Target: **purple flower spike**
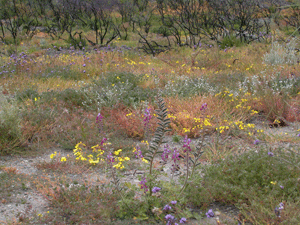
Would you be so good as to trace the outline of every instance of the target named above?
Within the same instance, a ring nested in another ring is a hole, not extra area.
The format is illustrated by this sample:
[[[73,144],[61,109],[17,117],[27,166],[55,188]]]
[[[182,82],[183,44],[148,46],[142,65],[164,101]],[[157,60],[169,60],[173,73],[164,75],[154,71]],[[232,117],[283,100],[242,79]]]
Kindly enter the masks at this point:
[[[102,113],[98,113],[97,117],[96,118],[96,123],[97,123],[101,122],[104,117],[100,114]]]
[[[163,209],[163,210],[167,211],[172,209],[171,206],[167,205],[165,205]]]
[[[209,209],[207,213],[206,214],[207,218],[215,217],[214,216],[214,214],[212,209]]]
[[[156,193],[160,191],[162,189],[158,187],[154,187],[152,190],[153,193]]]
[[[134,153],[137,159],[138,158],[144,158],[144,155],[143,157],[142,153],[140,149],[140,147],[138,144],[134,150]]]
[[[192,141],[188,138],[186,137],[188,136],[185,136],[183,148],[184,148],[184,152],[191,151],[190,142]]]
[[[178,161],[181,159],[179,157],[180,155],[176,148],[175,147],[173,153],[172,158],[174,162],[175,164],[177,160]]]
[[[167,144],[165,145],[164,146],[164,150],[161,156],[162,160],[165,162],[166,162],[168,158],[168,154],[172,151],[169,150],[169,145]]]
[[[110,163],[115,162],[115,160],[113,156],[112,157],[112,153],[109,153],[107,156],[107,161]]]
[[[170,214],[167,214],[165,217],[165,219],[169,221],[172,221],[176,218]]]
[[[147,181],[146,178],[144,178],[140,181],[141,189],[144,189],[144,193],[146,193],[148,190],[148,186],[146,185]]]
[[[143,122],[144,121],[145,122],[144,125],[146,128],[148,124],[149,124],[150,120],[152,117],[150,112],[151,110],[152,109],[149,108],[145,109],[144,118]]]
[[[204,112],[207,108],[207,103],[206,103],[202,104],[202,105],[200,109],[201,111],[204,110]]]
[[[268,152],[269,157],[270,156],[274,156],[274,153],[270,152]]]

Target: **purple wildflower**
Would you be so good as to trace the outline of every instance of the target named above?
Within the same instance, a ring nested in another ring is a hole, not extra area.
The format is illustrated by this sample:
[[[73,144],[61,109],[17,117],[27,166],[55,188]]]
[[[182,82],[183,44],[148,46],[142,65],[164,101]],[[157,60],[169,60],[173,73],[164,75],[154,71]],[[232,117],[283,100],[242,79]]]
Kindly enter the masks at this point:
[[[103,123],[102,119],[105,118],[100,114],[102,113],[98,113],[97,117],[96,118],[96,122],[98,125],[99,134],[100,133],[102,133],[103,127]]]
[[[200,109],[201,111],[204,110],[204,112],[207,108],[207,103],[203,103]]]
[[[140,147],[141,146],[137,145],[134,151],[134,153],[136,156],[136,158],[144,158],[140,149]]]
[[[186,223],[187,219],[183,217],[184,218],[181,218],[179,223],[183,224]]]
[[[144,120],[143,121],[145,122],[144,125],[146,128],[148,124],[149,124],[150,120],[152,117],[150,111],[151,109],[150,108],[146,108],[145,111],[144,116]]]
[[[275,214],[277,217],[281,217],[280,214],[280,210],[283,210],[284,208],[284,203],[281,202],[278,207],[275,207],[275,211],[274,209]]]
[[[164,162],[166,162],[168,158],[168,154],[172,151],[169,150],[169,146],[167,143],[165,146],[164,144],[164,149],[162,154],[161,157]]]
[[[206,214],[207,218],[215,217],[214,216],[214,214],[212,209],[209,209],[207,213]]]
[[[144,193],[146,193],[148,190],[148,186],[146,185],[147,181],[145,177],[140,181],[141,189],[144,189]]]
[[[83,64],[83,67],[86,67],[86,64]]]
[[[168,204],[164,206],[163,210],[167,211],[172,209],[171,206],[169,206]]]
[[[107,156],[107,161],[110,163],[114,162],[115,160],[113,155],[111,154],[113,153],[109,153]]]
[[[103,146],[103,145],[107,140],[107,138],[103,138],[101,141],[100,145]]]
[[[279,210],[285,209],[284,208],[284,203],[281,202],[279,205]]]
[[[270,152],[268,152],[269,157],[270,156],[274,156],[274,153]]]
[[[162,189],[158,187],[154,187],[152,190],[153,193],[156,193],[160,191]]]
[[[300,133],[296,136],[300,137]]]
[[[185,136],[183,148],[184,148],[184,152],[191,151],[190,143],[192,141],[186,137],[188,136]]]
[[[173,220],[174,218],[175,217],[170,214],[167,214],[165,217],[166,220]]]
[[[101,122],[104,117],[100,114],[102,113],[98,113],[97,117],[96,118],[96,123],[97,123]]]
[[[253,144],[256,145],[257,145],[261,142],[257,139],[256,139]]]
[[[284,186],[280,185],[280,188],[283,189],[284,189]]]
[[[179,158],[180,154],[178,152],[176,148],[175,147],[173,153],[172,158],[174,161],[175,164],[176,162],[177,161],[181,160]]]
[[[172,203],[170,204],[176,205],[177,203],[177,201],[175,200],[170,202]]]

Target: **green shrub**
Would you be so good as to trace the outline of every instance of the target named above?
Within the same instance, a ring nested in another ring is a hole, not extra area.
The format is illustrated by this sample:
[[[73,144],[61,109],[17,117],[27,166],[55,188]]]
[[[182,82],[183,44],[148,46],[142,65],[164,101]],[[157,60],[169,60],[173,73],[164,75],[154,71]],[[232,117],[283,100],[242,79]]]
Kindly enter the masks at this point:
[[[66,43],[70,44],[76,48],[82,49],[83,47],[87,46],[87,43],[85,39],[83,39],[81,35],[79,35],[75,36],[77,37],[73,36],[73,38],[70,37],[70,35],[66,41]]]
[[[29,99],[33,100],[34,102],[35,98],[41,97],[40,96],[38,92],[36,87],[31,87],[33,88],[28,88],[22,91],[23,92],[18,92],[16,93],[16,97],[18,101],[23,101]]]
[[[57,100],[61,100],[65,102],[67,107],[72,108],[75,106],[85,107],[86,106],[82,103],[85,102],[89,99],[89,95],[82,90],[81,89],[79,90],[69,89],[69,88],[59,92],[55,93]]]
[[[21,123],[21,118],[20,114],[21,110],[17,105],[16,100],[8,95],[3,94],[3,90],[1,86],[0,87],[0,155],[9,154],[10,154],[13,149],[21,146],[23,142],[22,140]]]
[[[240,38],[238,38],[233,35],[230,36],[228,36],[224,37],[220,45],[221,48],[224,49],[228,47],[234,47],[232,46],[239,47],[241,46],[245,43],[241,41]]]
[[[260,209],[261,213],[267,211],[269,214],[274,216],[274,208],[282,201],[299,201],[300,197],[299,178],[300,168],[299,164],[300,160],[294,153],[286,150],[269,152],[261,148],[259,151],[252,151],[236,156],[231,156],[223,160],[218,161],[216,165],[207,166],[204,171],[204,177],[197,176],[188,188],[187,195],[187,199],[192,202],[194,206],[208,206],[209,203],[215,201],[227,204],[235,204],[243,209],[246,215],[247,208],[252,208],[256,205],[260,205]]]

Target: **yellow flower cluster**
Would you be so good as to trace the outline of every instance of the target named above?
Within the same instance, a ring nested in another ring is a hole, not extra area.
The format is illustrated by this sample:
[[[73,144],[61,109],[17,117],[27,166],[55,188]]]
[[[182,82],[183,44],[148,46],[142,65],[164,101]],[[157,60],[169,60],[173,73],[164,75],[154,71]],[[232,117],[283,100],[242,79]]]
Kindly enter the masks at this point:
[[[186,128],[183,128],[183,132],[186,133],[190,132],[190,129]]]
[[[221,126],[215,129],[218,131],[219,129],[219,133],[223,133],[225,131],[223,130],[228,130],[229,128],[229,126]]]
[[[92,155],[93,154],[88,155],[89,160],[88,160],[90,164],[94,164],[93,165],[97,164],[101,161],[104,161],[104,159],[99,157],[104,154],[104,150],[102,149],[101,148],[99,145],[96,145],[91,147],[92,151],[92,152],[96,153],[96,156]],[[95,157],[96,159],[93,158]]]
[[[229,102],[231,102],[236,105],[234,107],[237,109],[242,109],[246,110],[242,112],[249,112],[250,114],[251,115],[258,114],[258,111],[251,109],[251,106],[248,105],[247,107],[246,103],[248,102],[248,99],[251,95],[251,93],[247,92],[243,94],[244,98],[239,99],[238,97],[234,97],[233,93],[231,93],[227,90],[223,91],[225,92],[220,92],[214,96],[219,96],[226,99]],[[257,98],[253,98],[253,100],[257,100]],[[238,89],[241,91],[242,91],[242,89]],[[240,93],[241,95],[242,95],[242,93]]]
[[[143,156],[142,160],[143,162],[148,163],[148,159],[147,161]]]
[[[56,150],[53,155],[52,153],[50,156],[51,159],[53,159],[57,154]]]
[[[213,125],[210,122],[209,118],[193,118],[195,123],[200,123],[202,124],[197,124],[193,127],[191,129],[187,128],[183,128],[183,132],[186,133],[196,129],[203,129],[203,127],[210,127]],[[207,117],[209,117],[208,115]]]
[[[167,117],[170,118],[174,119],[174,121],[177,117],[172,114],[168,114]]]
[[[67,161],[66,158],[67,157],[62,157],[61,160],[61,162]]]
[[[88,159],[86,158],[82,155],[82,148],[79,146],[83,145],[81,146],[87,146],[81,142],[80,142],[78,143],[77,143],[74,150],[73,151],[74,155],[76,156],[76,160],[86,161]]]
[[[237,129],[248,131],[246,130],[250,129],[254,130],[255,128],[255,124],[253,124],[249,123],[245,124],[241,121],[231,122],[229,122],[226,120],[223,121],[228,124],[224,125],[223,125],[216,128],[216,129],[219,133],[223,133],[225,130],[229,130],[231,128],[239,128]],[[252,136],[253,134],[253,132],[248,132],[249,136]],[[258,134],[260,132],[263,132],[263,130],[257,130]]]
[[[54,153],[50,155],[50,157],[52,160],[55,156],[56,158],[57,152],[55,151]],[[66,157],[61,157],[60,161],[62,162],[67,161]],[[59,153],[59,155],[60,155],[60,154]],[[68,156],[69,156],[69,155],[68,154]]]
[[[105,152],[101,147],[102,146],[96,145],[91,147],[93,154],[90,154],[85,157],[83,155],[83,151],[81,146],[87,146],[81,142],[77,143],[79,144],[76,144],[75,148],[73,151],[74,155],[76,156],[76,160],[86,161],[90,161],[88,162],[93,165],[100,163],[98,162],[104,162],[105,160],[105,158],[101,157]],[[118,164],[114,164],[113,167],[119,169],[123,169],[124,167],[123,163],[121,162],[128,161],[131,159],[128,157],[113,157],[115,161]],[[116,156],[119,156],[122,151],[122,149],[119,149],[115,151],[112,153]],[[112,144],[108,142],[109,143],[103,143],[103,146]],[[63,160],[64,156],[61,160],[62,162]]]
[[[131,159],[128,157],[116,157],[115,159],[119,162],[116,164],[112,166],[117,169],[121,169],[125,168],[122,162],[124,161],[128,161]]]

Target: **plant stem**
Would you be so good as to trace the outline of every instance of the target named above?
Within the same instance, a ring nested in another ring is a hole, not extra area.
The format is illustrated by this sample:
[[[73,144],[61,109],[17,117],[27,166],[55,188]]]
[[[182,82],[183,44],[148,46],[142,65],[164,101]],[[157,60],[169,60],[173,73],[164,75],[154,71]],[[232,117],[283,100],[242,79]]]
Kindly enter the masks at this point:
[[[187,183],[189,176],[189,151],[187,150],[186,160],[186,164],[187,170],[185,179],[182,189],[180,191],[178,196],[176,197],[179,198],[179,197],[185,189],[187,185]]]

